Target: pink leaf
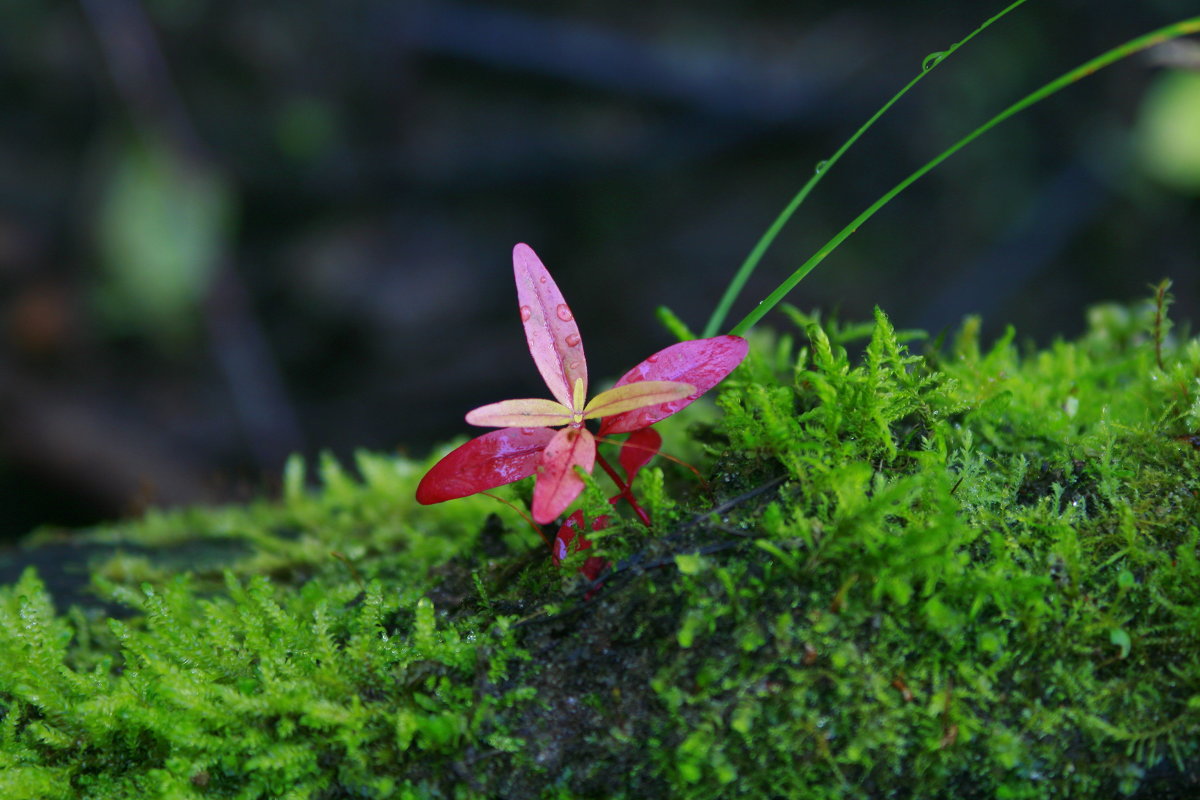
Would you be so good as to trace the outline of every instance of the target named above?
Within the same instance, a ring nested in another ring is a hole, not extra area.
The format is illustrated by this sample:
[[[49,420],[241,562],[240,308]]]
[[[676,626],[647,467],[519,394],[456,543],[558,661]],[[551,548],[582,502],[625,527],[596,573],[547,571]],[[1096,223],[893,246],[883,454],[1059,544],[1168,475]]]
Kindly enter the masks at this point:
[[[587,388],[587,370],[578,327],[559,289],[538,257],[528,245],[518,243],[513,250],[514,272],[521,315],[531,356],[552,394],[562,404],[577,411],[573,404],[576,381],[582,380],[584,396]]]
[[[452,451],[431,468],[418,485],[415,499],[422,504],[431,504],[459,498],[517,481],[534,473],[556,431],[545,428],[504,428],[481,435]]]
[[[635,475],[659,452],[662,444],[662,436],[652,428],[644,428],[633,432],[623,444],[619,456],[619,462],[626,473],[629,486],[633,483]]]
[[[583,428],[565,428],[557,431],[550,431],[553,435],[542,456],[532,500],[532,516],[537,523],[546,524],[552,521],[577,497],[584,487],[584,483],[573,467],[580,466],[590,473],[594,465],[595,457],[595,441],[591,433]]]
[[[645,428],[681,410],[721,381],[742,361],[748,351],[748,343],[740,337],[727,335],[706,339],[685,341],[666,348],[651,356],[628,372],[616,383],[616,387],[643,381],[672,381],[692,384],[696,388],[692,394],[684,398],[607,417],[602,420],[599,432],[603,435],[628,432]]]

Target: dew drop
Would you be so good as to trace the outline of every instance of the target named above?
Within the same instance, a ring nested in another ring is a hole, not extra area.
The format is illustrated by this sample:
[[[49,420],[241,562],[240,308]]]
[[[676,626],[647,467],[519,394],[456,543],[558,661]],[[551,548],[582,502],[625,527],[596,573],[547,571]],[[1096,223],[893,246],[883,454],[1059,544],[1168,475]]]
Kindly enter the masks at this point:
[[[579,346],[581,340],[580,335],[576,333],[570,333],[565,339],[566,344],[571,347]]]
[[[569,308],[566,304],[559,304],[556,311],[558,318],[564,322],[568,322],[572,320],[573,316]]]
[[[926,71],[937,65],[945,57],[946,53],[943,51],[936,51],[926,56],[922,63],[922,70]]]
[[[539,276],[539,283],[544,285],[547,281],[547,277],[546,275],[543,275]]]
[[[648,363],[657,363],[658,359],[658,355],[656,354],[648,357],[644,360]]]
[[[814,169],[815,173],[821,174],[828,166],[828,161],[824,160],[817,163]]]
[[[520,306],[520,314],[522,322],[526,322],[529,321],[532,315],[532,309],[528,306]]]
[[[579,361],[573,360],[568,363],[568,367],[572,372],[576,371],[579,367]]]

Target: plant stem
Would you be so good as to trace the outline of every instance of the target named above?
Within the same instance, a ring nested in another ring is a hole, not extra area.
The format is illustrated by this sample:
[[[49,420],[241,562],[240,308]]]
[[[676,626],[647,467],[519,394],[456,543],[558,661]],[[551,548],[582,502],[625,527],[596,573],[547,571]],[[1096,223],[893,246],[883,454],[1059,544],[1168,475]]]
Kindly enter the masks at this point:
[[[866,221],[902,191],[966,145],[1013,115],[1113,63],[1136,53],[1177,37],[1200,31],[1200,17],[1192,17],[1143,35],[1114,48],[1055,79],[1010,106],[964,137],[903,180],[859,215],[823,246],[730,331],[737,335],[743,334],[779,303],[802,279]]]
[[[703,330],[703,338],[714,337],[747,281],[776,237],[811,191],[849,148],[885,113],[926,75],[953,53],[995,22],[1023,4],[1027,0],[1017,0],[986,21],[967,36],[944,51],[932,54],[926,58],[921,71],[878,110],[828,159],[819,164],[813,174],[761,237],[736,273]]]
[[[619,475],[603,455],[598,452],[596,456],[597,461],[617,486],[619,492],[618,496],[625,499],[631,506],[641,521],[648,528],[652,526],[649,516],[632,495],[631,488]]]
[[[1154,334],[1156,362],[1159,369],[1165,371],[1162,353],[1163,341],[1170,324],[1166,315],[1167,310],[1173,299],[1168,293],[1170,287],[1172,283],[1170,279],[1163,279],[1155,288],[1155,305]]]

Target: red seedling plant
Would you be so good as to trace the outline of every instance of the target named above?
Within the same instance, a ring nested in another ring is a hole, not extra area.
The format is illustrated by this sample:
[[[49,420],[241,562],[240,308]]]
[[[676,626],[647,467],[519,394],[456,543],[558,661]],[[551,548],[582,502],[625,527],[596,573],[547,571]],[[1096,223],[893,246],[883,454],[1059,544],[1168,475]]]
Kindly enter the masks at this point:
[[[661,436],[650,427],[632,433],[621,449],[619,462],[626,475],[624,482],[614,474],[613,478],[620,491],[608,501],[614,505],[622,499],[627,500],[648,527],[649,518],[637,503],[632,494],[632,485],[637,474],[658,452],[662,443]],[[583,535],[584,518],[581,510],[576,510],[561,525],[551,546],[552,560],[555,565],[559,565],[572,553],[590,549],[593,543]],[[579,570],[589,581],[596,581],[609,562],[599,557],[591,556],[586,559]],[[592,520],[591,530],[598,531],[607,527],[611,521],[608,515],[601,515]]]
[[[512,252],[520,315],[531,355],[554,399],[511,399],[483,406],[466,414],[468,424],[499,428],[470,441],[443,457],[421,480],[415,497],[421,504],[432,504],[475,494],[536,474],[531,511],[536,523],[549,524],[568,508],[585,486],[575,467],[591,472],[597,462],[611,476],[621,492],[613,500],[627,499],[648,526],[649,520],[634,499],[629,487],[633,474],[656,454],[661,440],[649,427],[689,405],[730,373],[747,354],[747,341],[731,335],[681,342],[655,353],[626,373],[613,388],[587,400],[588,380],[587,367],[578,326],[558,287],[531,247],[519,243]],[[596,449],[597,437],[633,433],[622,449],[620,461],[630,480],[623,480]],[[596,436],[585,427],[586,420],[601,419]]]

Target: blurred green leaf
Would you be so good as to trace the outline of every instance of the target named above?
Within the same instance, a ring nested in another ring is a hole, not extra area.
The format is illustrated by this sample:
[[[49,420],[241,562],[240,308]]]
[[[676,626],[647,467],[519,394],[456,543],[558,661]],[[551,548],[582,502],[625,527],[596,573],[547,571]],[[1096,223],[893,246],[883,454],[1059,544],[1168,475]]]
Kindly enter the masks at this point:
[[[97,296],[101,311],[116,330],[148,336],[169,350],[193,335],[199,308],[215,270],[234,216],[232,194],[225,180],[214,171],[180,156],[158,142],[145,145],[130,142],[118,153],[104,183],[96,221],[96,232],[103,273]]]
[[[1180,191],[1200,194],[1200,72],[1180,70],[1168,70],[1160,74],[1147,92],[1141,109],[1137,130],[1137,147],[1146,171],[1156,179]]]

